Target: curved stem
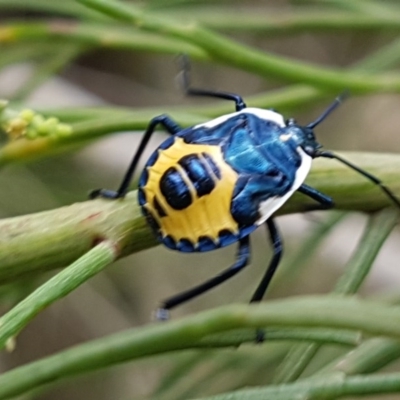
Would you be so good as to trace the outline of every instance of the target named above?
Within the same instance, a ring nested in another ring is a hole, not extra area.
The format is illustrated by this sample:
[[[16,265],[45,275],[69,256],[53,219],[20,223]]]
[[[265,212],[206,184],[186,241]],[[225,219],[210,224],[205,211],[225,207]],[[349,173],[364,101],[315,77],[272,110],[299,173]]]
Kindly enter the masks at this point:
[[[227,393],[220,395],[204,398],[196,400],[262,400],[266,399],[283,400],[302,399],[317,400],[321,399],[328,400],[351,396],[357,396],[379,394],[400,393],[400,373],[387,373],[382,375],[372,376],[362,376],[346,377],[342,375],[336,375],[284,385],[265,387],[267,388],[256,388]]]
[[[68,267],[47,281],[42,285],[0,318],[0,349],[20,331],[40,312],[56,301],[65,296],[114,261],[117,257],[118,250],[115,244],[109,241],[105,241],[100,243]]]
[[[116,19],[130,23],[144,30],[171,35],[199,47],[208,53],[215,60],[267,77],[273,77],[290,82],[296,82],[300,81],[325,88],[330,90],[341,91],[345,88],[355,93],[364,93],[380,91],[396,92],[400,90],[400,78],[397,74],[385,75],[376,75],[318,67],[298,60],[294,61],[286,58],[257,50],[240,44],[206,29],[193,22],[185,23],[166,18],[160,18],[151,14],[147,14],[141,10],[125,3],[113,0],[77,0],[77,1]]]
[[[334,298],[306,297],[271,301],[267,303],[250,306],[240,305],[232,305],[201,313],[185,319],[157,324],[126,331],[87,343],[17,368],[0,376],[0,400],[21,394],[38,387],[60,379],[135,359],[195,347],[201,339],[209,335],[242,328],[256,328],[266,326],[289,327],[317,327],[342,328],[365,332],[377,335],[387,335],[400,340],[400,325],[398,321],[398,310],[382,304],[346,298]]]
[[[41,22],[9,23],[0,25],[0,43],[8,43],[11,37],[14,42],[31,42],[36,44],[41,41],[62,40],[88,47],[98,47],[147,51],[171,54],[176,55],[184,52],[194,58],[201,59],[207,59],[206,53],[197,47],[179,39],[158,34],[142,32],[131,27],[116,25],[115,23],[107,24],[107,30],[103,24],[85,23],[67,20],[59,20],[61,21]]]
[[[397,223],[397,215],[391,210],[384,210],[370,218],[366,227],[364,233],[356,250],[346,267],[345,271],[338,281],[333,291],[334,294],[347,295],[356,293],[361,285],[364,281],[373,264],[373,263],[385,241]],[[315,343],[313,344],[302,344],[292,348],[279,368],[274,380],[275,383],[285,383],[294,381],[301,375],[314,357],[320,348],[320,344]]]

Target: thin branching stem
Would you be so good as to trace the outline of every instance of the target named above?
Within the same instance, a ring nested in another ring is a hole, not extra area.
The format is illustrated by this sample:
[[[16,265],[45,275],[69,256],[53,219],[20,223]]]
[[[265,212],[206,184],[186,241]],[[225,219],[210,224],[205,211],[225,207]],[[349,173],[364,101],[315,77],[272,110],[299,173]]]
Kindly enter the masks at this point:
[[[0,318],[0,348],[4,347],[10,340],[40,312],[51,304],[68,294],[90,278],[105,268],[117,258],[118,252],[118,246],[114,243],[110,241],[103,241],[97,245],[68,267],[47,281],[42,285]]]
[[[286,327],[316,327],[348,329],[400,339],[400,324],[398,320],[398,309],[384,304],[332,296],[324,298],[318,297],[309,297],[270,301],[261,305],[232,305],[205,312],[183,319],[160,324],[154,324],[116,334],[81,345],[7,372],[0,377],[0,400],[25,393],[30,390],[60,379],[120,363],[153,355],[196,347],[200,340],[209,335],[242,328],[255,328],[267,326]]]
[[[305,399],[314,400],[325,399],[323,400],[337,399],[352,396],[367,396],[375,394],[387,394],[400,392],[400,373],[388,373],[383,375],[346,377],[342,375],[334,375],[326,377],[284,385],[271,386],[264,388],[258,388],[243,390],[205,398],[197,398],[196,400],[263,400],[267,399],[282,400]]]
[[[300,81],[321,87],[328,90],[341,91],[346,88],[355,93],[366,93],[380,91],[396,92],[400,90],[400,77],[396,74],[389,74],[375,75],[315,66],[298,60],[294,61],[284,57],[254,49],[248,46],[242,45],[192,22],[186,23],[167,18],[161,18],[146,12],[131,5],[113,0],[76,0],[91,8],[128,23],[147,31],[166,34],[183,40],[199,47],[205,51],[215,60],[266,77],[273,77],[290,82],[296,82]]]
[[[333,293],[343,295],[350,295],[356,293],[361,285],[364,281],[372,267],[373,263],[385,241],[397,223],[397,218],[395,213],[391,210],[384,210],[370,218],[357,248],[351,259],[348,263],[343,274],[335,286]],[[296,346],[292,349],[280,367],[275,378],[275,383],[285,383],[294,381],[302,374],[321,346],[316,343]]]
[[[19,43],[29,42],[30,43],[40,43],[44,41],[60,40],[89,48],[94,48],[101,47],[105,48],[124,49],[134,51],[147,51],[159,53],[175,54],[185,53],[189,54],[192,58],[207,59],[206,53],[197,47],[179,39],[141,31],[128,26],[111,24],[107,26],[107,30],[104,29],[104,25],[97,23],[85,23],[68,20],[59,20],[61,21],[41,22],[37,22],[11,23],[0,25],[0,43],[8,44],[11,41]]]

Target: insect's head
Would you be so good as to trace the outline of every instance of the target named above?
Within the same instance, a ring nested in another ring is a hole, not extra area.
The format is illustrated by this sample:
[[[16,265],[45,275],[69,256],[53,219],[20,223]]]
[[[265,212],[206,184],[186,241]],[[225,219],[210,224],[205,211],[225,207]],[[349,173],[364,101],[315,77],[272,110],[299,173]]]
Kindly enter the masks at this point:
[[[286,129],[286,134],[289,135],[295,139],[300,147],[310,156],[314,158],[318,156],[318,150],[322,147],[317,141],[314,132],[314,128],[327,118],[342,102],[347,95],[347,93],[345,93],[338,97],[337,97],[317,119],[305,126],[298,125],[294,119],[288,119]]]
[[[298,146],[299,146],[303,149],[305,153],[313,157],[315,156],[317,151],[321,146],[316,140],[313,129],[312,127],[298,125],[294,119],[289,119],[286,123],[286,131],[285,129],[287,135],[294,139]]]

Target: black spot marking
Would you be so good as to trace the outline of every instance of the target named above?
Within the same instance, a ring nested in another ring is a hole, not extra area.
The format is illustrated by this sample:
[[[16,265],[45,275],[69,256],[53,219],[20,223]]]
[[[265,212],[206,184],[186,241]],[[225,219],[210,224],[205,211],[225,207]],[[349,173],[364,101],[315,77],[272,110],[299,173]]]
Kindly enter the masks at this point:
[[[197,193],[198,198],[208,194],[212,192],[215,187],[215,183],[212,176],[211,177],[206,167],[203,163],[198,154],[191,154],[180,158],[179,163],[185,171],[187,175],[193,184]]]
[[[177,169],[173,167],[169,167],[164,173],[160,180],[160,189],[168,204],[173,208],[177,210],[182,210],[188,207],[192,202],[192,197],[189,189],[186,183]]]

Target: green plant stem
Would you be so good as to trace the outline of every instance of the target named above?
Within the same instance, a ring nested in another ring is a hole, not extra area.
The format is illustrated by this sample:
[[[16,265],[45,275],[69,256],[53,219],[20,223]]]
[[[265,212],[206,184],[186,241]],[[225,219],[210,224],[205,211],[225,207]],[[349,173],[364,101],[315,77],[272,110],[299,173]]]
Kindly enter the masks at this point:
[[[393,3],[385,3],[379,2],[372,0],[354,0],[350,2],[343,0],[322,0],[318,3],[330,5],[336,8],[341,8],[346,10],[350,10],[357,13],[359,15],[365,14],[366,15],[371,15],[379,17],[389,17],[395,13],[399,10],[398,6]]]
[[[393,210],[384,210],[370,218],[364,232],[356,251],[351,258],[346,267],[345,271],[335,286],[333,294],[347,295],[356,293],[372,267],[373,263],[386,239],[397,223],[397,217]],[[320,344],[305,344],[293,347],[279,368],[274,379],[274,383],[285,383],[294,381],[302,374],[320,348]]]
[[[337,282],[333,291],[334,294],[350,295],[356,293],[366,278],[372,267],[374,262],[386,240],[396,225],[398,221],[396,214],[391,209],[386,209],[372,216],[369,220],[359,244],[356,250],[347,264],[344,272]]]
[[[290,383],[296,381],[318,352],[320,348],[318,343],[301,343],[292,346],[281,363],[276,370],[273,379],[272,384],[283,384]]]
[[[303,31],[318,31],[356,29],[360,30],[369,29],[385,29],[389,30],[398,29],[400,22],[395,12],[390,13],[394,7],[378,7],[379,11],[387,10],[384,16],[381,12],[372,11],[358,2],[352,2],[350,9],[359,13],[340,12],[329,10],[330,12],[316,11],[312,7],[306,10],[304,6],[294,12],[287,13],[283,11],[278,12],[271,12],[266,16],[253,12],[247,12],[241,13],[239,18],[237,13],[230,12],[228,8],[213,8],[213,12],[203,11],[201,7],[196,7],[196,19],[206,26],[214,29],[218,29],[253,32],[260,33],[291,34]],[[104,20],[106,16],[100,14],[78,4],[74,1],[68,1],[53,3],[46,0],[37,0],[33,2],[25,0],[0,0],[0,9],[7,10],[18,10],[50,13],[91,20]],[[179,9],[172,11],[163,11],[163,15],[167,14],[168,16],[185,20],[193,19],[193,12],[186,12]],[[223,12],[224,18],[215,17]],[[155,9],[154,14],[160,14]]]
[[[30,161],[39,157],[47,156],[84,145],[95,138],[114,132],[118,132],[139,129],[147,125],[151,117],[147,114],[143,112],[139,118],[138,113],[124,118],[119,116],[101,118],[72,125],[72,134],[65,136],[50,136],[41,138],[29,139],[21,138],[17,140],[10,141],[0,149],[0,167],[13,162],[23,162]],[[196,120],[195,116],[182,113],[177,113],[177,120],[182,121],[185,125],[192,121]],[[204,120],[202,117],[198,116],[197,121],[200,122]]]
[[[0,10],[4,10],[8,11],[13,10],[21,10],[25,12],[29,11],[45,13],[52,13],[58,15],[63,14],[61,15],[75,17],[80,19],[101,20],[105,20],[105,16],[83,6],[74,1],[54,2],[46,0],[36,0],[33,2],[29,0],[0,0]]]
[[[1,69],[9,65],[16,63],[25,61],[28,59],[32,61],[35,61],[48,55],[51,44],[49,43],[40,43],[33,46],[28,43],[19,43],[12,46],[2,46],[2,56],[0,60],[0,67]]]
[[[166,37],[158,34],[142,32],[131,27],[112,24],[107,24],[107,29],[104,29],[104,24],[84,23],[74,21],[60,20],[61,21],[41,22],[30,22],[6,24],[0,25],[0,42],[5,44],[9,43],[28,42],[37,44],[43,41],[60,40],[77,44],[90,48],[105,47],[103,48],[126,49],[136,51],[145,51],[170,54],[175,55],[185,53],[196,59],[207,59],[206,53],[197,47],[179,39]]]
[[[50,279],[14,307],[0,318],[0,348],[4,347],[6,343],[25,327],[38,313],[54,302],[65,296],[93,276],[109,265],[117,258],[118,252],[116,244],[110,241],[103,241],[97,245],[68,267]]]
[[[113,0],[76,0],[79,2],[124,22],[128,22],[141,29],[164,34],[179,38],[199,47],[208,53],[213,59],[265,77],[273,77],[290,82],[295,82],[299,81],[330,90],[340,91],[346,88],[355,93],[364,93],[380,91],[395,92],[400,91],[400,78],[397,74],[383,75],[376,75],[317,67],[298,60],[294,61],[283,57],[259,51],[237,43],[216,33],[201,27],[194,22],[184,23],[166,18],[159,18],[151,14],[147,14],[141,10],[131,5]]]
[[[136,192],[128,194],[123,200],[116,201],[96,200],[80,203],[50,211],[0,220],[0,249],[1,254],[0,281],[5,282],[13,280],[23,275],[61,267],[70,264],[93,248],[99,241],[110,240],[119,247],[118,255],[123,256],[155,245],[156,242],[138,208]]]
[[[195,17],[197,22],[208,28],[216,30],[223,30],[229,32],[235,31],[236,32],[241,31],[259,34],[290,35],[302,32],[321,32],[332,31],[336,32],[351,31],[365,31],[380,30],[395,31],[400,29],[400,19],[398,13],[393,13],[384,16],[375,14],[371,15],[362,15],[354,13],[344,12],[330,12],[316,11],[312,8],[304,10],[304,6],[294,12],[285,12],[281,10],[278,12],[270,11],[267,13],[260,13],[260,10],[256,10],[244,11],[240,13],[230,10],[225,7],[215,7],[210,10],[209,7],[204,9],[196,9]],[[178,10],[164,13],[170,18],[186,20],[193,19],[193,11]],[[153,13],[158,16],[161,15],[156,11]]]
[[[365,374],[369,374],[381,369],[399,358],[400,354],[400,345],[399,341],[391,339],[378,337],[366,340],[359,346],[352,351],[335,360],[320,370],[316,375],[324,374],[341,373],[348,375]],[[385,302],[389,302],[391,304],[398,305],[398,296],[393,297],[395,298],[385,299]]]
[[[72,136],[60,138],[42,138],[34,140],[23,140],[13,141],[5,145],[0,151],[0,166],[13,162],[30,160],[70,149],[77,145],[82,145],[94,138],[123,130],[145,129],[150,119],[157,115],[168,113],[172,115],[181,126],[189,126],[201,122],[208,117],[215,117],[232,111],[232,105],[225,102],[214,102],[210,105],[206,106],[183,107],[149,108],[134,110],[123,108],[118,109],[102,108],[50,110],[44,113],[49,117],[58,117],[64,121],[74,123]],[[301,84],[249,97],[246,101],[250,106],[266,108],[271,107],[286,109],[297,107],[326,97],[326,93],[310,86]],[[354,68],[358,70],[376,71],[393,65],[400,59],[400,40],[394,42],[358,63]]]
[[[60,379],[135,359],[195,347],[200,340],[208,335],[226,332],[233,329],[256,328],[267,326],[286,327],[317,327],[363,331],[371,334],[387,336],[400,339],[400,326],[397,308],[377,303],[333,296],[325,298],[315,296],[271,301],[267,303],[255,305],[232,305],[201,313],[191,317],[166,323],[155,324],[119,333],[81,345],[4,373],[0,378],[0,400],[25,393],[30,390]]]
[[[81,144],[92,138],[122,130],[135,129],[144,129],[147,125],[149,120],[155,115],[167,112],[172,114],[184,126],[204,121],[205,117],[214,117],[230,111],[232,105],[220,102],[206,107],[202,106],[191,107],[182,109],[174,108],[158,109],[154,108],[138,110],[126,110],[126,114],[113,110],[106,116],[106,110],[101,109],[95,110],[65,110],[53,111],[53,115],[64,118],[68,121],[77,121],[89,118],[95,119],[75,126],[71,137],[58,140],[51,139],[21,140],[9,143],[0,150],[0,165],[16,161],[24,161],[69,149],[76,144]],[[89,45],[85,40],[92,40],[99,45],[115,47],[122,46],[136,46],[150,35],[142,33],[132,33],[136,39],[131,43],[132,29],[127,30],[127,34],[123,28],[120,34],[104,35],[104,31],[99,32],[95,25],[78,25],[74,23],[30,24],[23,25],[7,25],[0,29],[0,40],[7,42],[24,38],[37,41],[41,36],[43,40],[47,37],[47,43],[42,43],[46,52],[51,44],[51,33],[59,38],[73,38]],[[248,103],[253,106],[264,107],[291,108],[326,97],[326,93],[313,87],[302,84],[248,98]],[[357,71],[376,71],[395,65],[400,57],[400,41],[395,41],[357,64],[353,70]],[[151,43],[143,44],[148,50],[152,45],[161,46],[163,42],[172,51],[176,53],[177,47],[171,43],[164,42],[170,40],[163,35],[161,42],[158,34],[156,40],[149,38]],[[194,55],[193,51],[181,47],[182,42],[176,44],[181,50]],[[7,61],[10,57],[5,56],[1,60],[8,65],[12,60]],[[26,49],[19,53],[18,59],[25,56]],[[197,57],[206,57],[203,50],[202,56],[198,52]],[[53,116],[50,111],[47,116]]]
[[[162,37],[158,34],[144,33],[125,25],[108,23],[106,32],[103,24],[91,22],[79,22],[68,20],[47,22],[15,22],[1,25],[0,32],[0,38],[6,43],[10,41],[35,41],[53,38],[60,38],[98,47],[107,47],[137,50],[148,50],[178,54],[183,52],[189,54],[193,57],[205,58],[206,54],[197,47],[178,39]],[[204,13],[196,11],[196,21],[213,29],[238,30],[257,32],[268,32],[276,34],[292,34],[304,31],[309,32],[315,30],[321,31],[332,30],[337,31],[374,29],[395,31],[400,30],[400,19],[396,13],[388,17],[364,16],[345,13],[335,14],[308,12],[296,13],[292,15],[270,14],[266,17],[257,13],[246,15],[230,12],[224,8],[220,11],[224,13],[224,18],[220,18],[219,10]],[[176,12],[167,14],[168,17],[188,21],[193,19],[192,13]],[[154,13],[156,17],[161,19],[160,15]]]
[[[346,212],[335,211],[330,212],[328,218],[325,220],[317,222],[312,231],[305,239],[298,250],[292,254],[286,256],[283,260],[271,284],[271,287],[275,287],[284,284],[290,284],[290,282],[295,282],[302,271],[308,264],[310,259],[315,253],[316,250],[326,238],[329,233],[340,223],[347,214]]]
[[[0,149],[0,167],[15,162],[27,162],[35,159],[75,148],[88,143],[94,139],[112,133],[133,130],[143,130],[147,127],[149,122],[154,116],[169,113],[183,127],[191,126],[204,121],[206,117],[218,116],[232,111],[232,104],[225,101],[206,106],[182,107],[132,109],[124,108],[119,109],[103,108],[45,110],[44,115],[48,117],[57,117],[66,122],[71,122],[72,134],[68,136],[50,137],[43,137],[32,140],[23,138],[9,142]],[[290,107],[302,102],[307,102],[308,98],[314,100],[318,97],[325,97],[322,92],[318,95],[315,90],[304,85],[299,85],[288,90],[276,90],[263,94],[249,97],[248,105],[261,107],[269,104],[277,107],[284,106]],[[15,109],[8,107],[9,114],[16,114]]]
[[[100,199],[79,203],[53,210],[22,216],[0,220],[0,282],[7,282],[27,274],[62,267],[71,263],[89,250],[100,240],[111,240],[119,244],[121,257],[157,244],[139,209],[136,192],[131,192],[123,200],[113,201]],[[316,160],[309,176],[305,182],[335,198],[336,208],[371,212],[390,206],[390,202],[377,187],[358,174],[331,160]],[[358,153],[342,153],[351,161],[382,178],[396,195],[400,198],[400,156],[379,154]],[[289,202],[280,210],[279,214],[302,211],[314,203],[302,194],[295,194]]]
[[[206,118],[216,117],[232,112],[232,103],[224,101],[214,101],[207,105],[200,104],[193,106],[181,106],[150,107],[142,108],[116,107],[91,107],[83,108],[46,109],[39,111],[47,116],[54,116],[59,118],[65,122],[91,124],[98,118],[102,119],[106,122],[110,118],[116,119],[116,117],[123,118],[133,117],[137,122],[135,128],[142,130],[146,128],[150,119],[161,114],[169,114],[180,123],[181,126],[190,126],[196,123],[200,118],[203,123]],[[299,84],[246,97],[246,105],[253,107],[268,108],[275,107],[281,111],[293,109],[297,107],[306,105],[319,99],[326,98],[326,94],[323,92],[306,85]],[[181,116],[186,116],[184,121],[180,120]],[[112,133],[111,130],[105,133]]]
[[[314,342],[314,341],[327,344],[335,344],[347,346],[358,346],[361,342],[361,336],[358,332],[339,330],[315,329],[306,329],[302,328],[294,329],[279,329],[267,328],[265,331],[265,336],[268,337],[268,341],[299,341]],[[210,335],[198,342],[197,346],[202,347],[223,347],[230,346],[235,347],[247,342],[252,343],[255,339],[255,334],[253,330],[249,331],[245,331],[231,332],[227,334]]]
[[[335,375],[318,379],[303,381],[291,384],[242,390],[205,398],[199,398],[196,400],[263,400],[267,399],[280,400],[306,399],[311,400],[328,400],[351,396],[370,396],[374,394],[379,394],[400,393],[400,373],[387,373],[376,376],[361,376],[347,377],[339,375]]]
[[[316,377],[322,374],[330,374],[338,372],[348,375],[367,374],[377,371],[386,366],[400,357],[400,343],[396,340],[385,338],[370,338],[352,351],[347,353],[343,356],[335,360],[331,363],[327,365],[315,374]]]
[[[356,70],[371,72],[383,71],[391,68],[395,68],[399,64],[400,60],[400,39],[396,39],[391,42],[385,46],[381,47],[372,54],[357,62],[351,66]]]

